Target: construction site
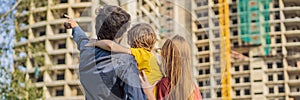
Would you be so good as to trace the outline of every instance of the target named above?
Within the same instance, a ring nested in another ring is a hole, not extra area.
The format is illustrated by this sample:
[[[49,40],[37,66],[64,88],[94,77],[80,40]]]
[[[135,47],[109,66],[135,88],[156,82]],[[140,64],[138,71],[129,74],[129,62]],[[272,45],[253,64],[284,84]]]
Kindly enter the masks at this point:
[[[71,31],[65,29],[63,23],[66,19],[62,15],[67,14],[78,22],[79,26],[84,30],[89,37],[95,38],[95,10],[104,5],[115,5],[120,6],[129,12],[131,16],[133,24],[141,22],[149,23],[155,29],[158,39],[157,47],[161,47],[165,39],[175,34],[180,34],[191,40],[191,44],[193,48],[193,59],[194,75],[204,100],[300,100],[300,24],[300,4],[299,0],[185,0],[81,0],[44,0],[47,2],[31,2],[29,7],[18,10],[16,17],[19,28],[22,35],[16,35],[15,42],[14,67],[26,67],[26,79],[30,79],[37,87],[39,91],[43,91],[43,98],[50,100],[58,99],[62,100],[71,99],[77,99],[82,100],[85,98],[83,89],[80,84],[78,71],[79,59],[79,53],[72,39]],[[26,53],[26,58],[19,56]]]

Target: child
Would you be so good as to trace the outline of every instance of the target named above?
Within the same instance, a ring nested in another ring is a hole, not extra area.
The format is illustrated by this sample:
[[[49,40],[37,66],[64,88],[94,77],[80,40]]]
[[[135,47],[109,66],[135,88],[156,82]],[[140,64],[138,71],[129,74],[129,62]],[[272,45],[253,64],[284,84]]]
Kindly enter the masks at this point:
[[[128,44],[129,44],[131,48],[127,48],[120,45],[110,40],[99,40],[95,42],[90,41],[89,43],[84,46],[96,46],[108,51],[124,53],[132,54],[137,62],[139,72],[140,71],[144,71],[151,85],[158,81],[162,78],[162,74],[159,67],[158,66],[156,59],[152,53],[150,52],[153,48],[156,41],[156,36],[154,31],[150,25],[145,23],[141,23],[132,27],[128,32],[127,39],[128,37]]]

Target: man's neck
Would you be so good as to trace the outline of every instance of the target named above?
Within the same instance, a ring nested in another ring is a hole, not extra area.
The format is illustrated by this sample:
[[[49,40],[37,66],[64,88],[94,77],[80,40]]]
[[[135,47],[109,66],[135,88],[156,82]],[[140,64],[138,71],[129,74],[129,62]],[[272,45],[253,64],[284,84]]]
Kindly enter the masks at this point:
[[[112,40],[118,44],[120,44],[120,43],[122,39],[120,38],[118,39],[117,39]]]

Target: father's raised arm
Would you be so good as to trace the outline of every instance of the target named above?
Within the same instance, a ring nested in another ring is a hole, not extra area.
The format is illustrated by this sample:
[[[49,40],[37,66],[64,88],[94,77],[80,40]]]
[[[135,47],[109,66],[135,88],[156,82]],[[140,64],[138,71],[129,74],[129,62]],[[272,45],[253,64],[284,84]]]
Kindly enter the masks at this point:
[[[69,18],[66,20],[68,21],[64,23],[65,28],[68,29],[72,29],[72,33],[73,39],[76,43],[79,50],[83,47],[84,47],[84,46],[88,41],[89,40],[86,35],[84,31],[80,28],[76,21],[68,16],[69,15],[64,15],[64,17]]]
[[[72,30],[73,41],[74,39],[75,43],[76,41],[77,47],[79,50],[83,47],[84,47],[84,45],[88,43],[88,39],[89,40],[84,32],[79,26],[75,26]]]

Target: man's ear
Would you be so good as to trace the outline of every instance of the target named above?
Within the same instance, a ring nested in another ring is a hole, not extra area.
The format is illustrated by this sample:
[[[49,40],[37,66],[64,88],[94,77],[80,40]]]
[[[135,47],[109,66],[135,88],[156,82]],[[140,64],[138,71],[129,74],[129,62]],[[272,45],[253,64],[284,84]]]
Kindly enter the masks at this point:
[[[114,39],[114,43],[115,42],[119,44],[122,40],[124,35],[123,35],[119,37],[115,37]]]

